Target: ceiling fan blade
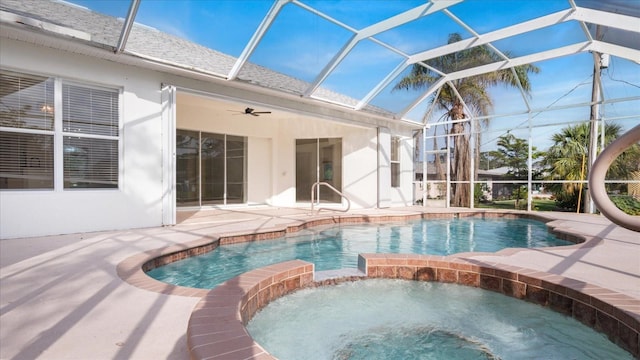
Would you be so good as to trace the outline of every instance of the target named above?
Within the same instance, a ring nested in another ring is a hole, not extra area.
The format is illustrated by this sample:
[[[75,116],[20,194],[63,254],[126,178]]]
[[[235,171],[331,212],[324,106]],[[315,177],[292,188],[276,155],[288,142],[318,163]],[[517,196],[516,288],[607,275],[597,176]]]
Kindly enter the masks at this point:
[[[254,109],[249,107],[248,107],[243,110],[245,111],[241,111],[238,113],[242,114],[255,116],[259,116],[259,114],[269,114],[272,112],[270,111],[254,111]],[[228,110],[231,111],[233,110]]]

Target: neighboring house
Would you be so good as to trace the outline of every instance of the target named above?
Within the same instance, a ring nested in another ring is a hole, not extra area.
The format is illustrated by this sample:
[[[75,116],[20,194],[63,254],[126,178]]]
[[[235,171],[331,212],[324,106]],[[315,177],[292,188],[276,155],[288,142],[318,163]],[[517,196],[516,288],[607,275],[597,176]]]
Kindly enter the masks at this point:
[[[437,173],[435,164],[432,162],[427,162],[426,195],[427,200],[443,200],[446,196],[446,180],[437,180]],[[415,163],[414,193],[414,197],[419,204],[422,200],[425,192],[423,181],[424,167],[424,162],[420,161]],[[442,165],[442,171],[446,172],[446,165]]]
[[[514,187],[513,181],[507,175],[509,171],[509,166],[485,170],[479,168],[477,176],[477,183],[481,184],[482,195],[485,201],[490,201],[508,199],[511,197]],[[432,162],[427,162],[427,199],[440,200],[446,196],[446,180],[437,180],[436,165]],[[415,168],[414,189],[414,198],[419,202],[423,197],[424,192],[423,177],[423,162],[416,162]],[[542,194],[543,188],[539,182],[532,184],[533,189],[531,193],[535,196],[547,196]],[[446,171],[446,164],[441,171]]]
[[[357,111],[299,96],[309,84],[249,63],[244,65],[236,80],[229,81],[220,76],[236,62],[234,58],[150,28],[134,25],[124,53],[115,53],[109,44],[115,44],[123,21],[61,2],[3,0],[0,4],[0,238],[9,238],[159,226],[176,224],[176,211],[212,207],[266,205],[281,207],[310,206],[311,184],[323,180],[343,192],[351,201],[353,209],[411,205],[413,191],[412,132],[419,126],[394,120],[382,110],[370,107]],[[338,209],[345,201],[322,187],[319,200]],[[323,96],[347,102],[358,101],[324,90]],[[254,117],[247,108],[271,112]],[[193,66],[179,66],[187,60]]]
[[[490,201],[510,196],[513,186],[505,183],[494,183],[494,181],[504,181],[509,168],[505,167],[478,171],[478,182],[482,183],[483,187],[483,195],[486,200]],[[438,180],[438,177],[435,164],[432,162],[427,162],[427,199],[440,200],[446,198],[446,180]],[[423,162],[416,162],[414,189],[415,198],[419,201],[423,196],[424,190],[424,186],[422,182],[423,178]],[[442,171],[446,172],[446,164],[442,164]]]
[[[512,183],[518,181],[519,186],[526,186],[526,180],[512,180],[508,175],[510,167],[501,167],[499,168],[484,170],[478,170],[478,181],[483,184],[483,195],[487,201],[510,199],[516,184]],[[545,193],[543,184],[537,179],[532,185],[531,193],[533,197],[548,197],[551,195]],[[536,171],[541,171],[542,169],[535,165],[534,164]]]
[[[485,170],[479,169],[478,172],[478,181],[483,182],[483,195],[485,200],[490,201],[503,199],[511,197],[513,186],[512,184],[499,183],[494,183],[494,181],[500,181],[507,180],[505,177],[509,171],[509,167],[502,167],[498,168]]]

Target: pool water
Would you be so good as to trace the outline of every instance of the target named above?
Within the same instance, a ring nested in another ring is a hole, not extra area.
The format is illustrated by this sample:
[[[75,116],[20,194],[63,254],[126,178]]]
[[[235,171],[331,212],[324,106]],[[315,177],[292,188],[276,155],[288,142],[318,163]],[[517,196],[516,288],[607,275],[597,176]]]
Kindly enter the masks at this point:
[[[250,336],[271,354],[282,360],[293,359],[389,359],[564,359],[632,359],[631,355],[609,341],[606,337],[572,318],[555,312],[547,308],[486,290],[453,284],[382,279],[370,279],[330,286],[304,289],[275,300],[257,313],[247,326]]]
[[[358,253],[404,253],[434,255],[448,255],[465,252],[495,252],[505,248],[526,248],[571,245],[572,243],[555,237],[548,232],[545,224],[539,221],[524,219],[495,219],[462,218],[456,219],[421,220],[398,223],[345,225],[312,229],[277,239],[220,246],[211,252],[156,268],[148,272],[151,277],[175,285],[208,289],[245,272],[272,264],[295,259],[305,260],[314,263],[316,271],[357,268]]]

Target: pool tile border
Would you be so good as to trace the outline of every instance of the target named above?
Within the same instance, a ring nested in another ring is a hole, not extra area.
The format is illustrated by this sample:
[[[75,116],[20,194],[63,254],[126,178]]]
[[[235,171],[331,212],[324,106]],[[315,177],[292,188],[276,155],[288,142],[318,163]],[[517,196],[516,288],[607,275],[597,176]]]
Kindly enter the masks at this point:
[[[493,291],[543,306],[572,317],[586,325],[607,335],[610,340],[630,353],[636,358],[640,356],[640,300],[585,282],[549,273],[496,263],[487,263],[476,260],[451,257],[447,258],[428,256],[411,255],[399,257],[394,254],[359,254],[359,269],[367,274],[367,278],[388,278],[423,281],[434,281],[459,284]]]
[[[223,283],[207,293],[195,307],[189,320],[187,331],[187,343],[192,359],[275,359],[252,338],[248,333],[245,326],[255,313],[272,301],[291,292],[308,286],[313,283],[314,264],[299,260],[292,260],[247,272]]]
[[[576,280],[529,269],[505,265],[479,262],[472,259],[423,255],[399,256],[395,254],[360,254],[359,259],[359,268],[368,275],[364,278],[349,277],[344,281],[355,281],[368,278],[384,278],[452,283],[485,289],[543,306],[572,317],[584,324],[607,335],[610,340],[637,358],[640,354],[640,300]],[[289,293],[303,288],[338,283],[340,279],[319,283],[313,282],[313,264],[299,260],[294,260],[250,271],[228,281],[208,292],[195,307],[188,324],[187,336],[188,346],[192,359],[277,359],[256,343],[246,330],[245,326],[258,311],[272,301]]]
[[[496,218],[524,218],[538,220],[546,223],[549,228],[549,232],[562,239],[570,241],[581,247],[597,245],[585,236],[574,234],[567,230],[548,225],[554,219],[543,214],[536,214],[514,211],[488,211],[469,210],[460,212],[440,213],[428,213],[418,212],[407,214],[381,215],[364,215],[354,214],[323,216],[317,216],[301,223],[262,229],[258,232],[239,231],[207,235],[195,240],[162,248],[150,250],[127,258],[120,262],[116,268],[118,276],[129,284],[145,290],[178,296],[203,297],[207,290],[190,288],[173,285],[158,281],[149,276],[145,273],[158,267],[190,257],[210,252],[220,245],[267,240],[319,226],[364,223],[377,223],[426,219],[445,219],[467,217]],[[500,255],[508,255],[524,249],[505,249],[495,254]],[[465,254],[456,254],[460,256]]]

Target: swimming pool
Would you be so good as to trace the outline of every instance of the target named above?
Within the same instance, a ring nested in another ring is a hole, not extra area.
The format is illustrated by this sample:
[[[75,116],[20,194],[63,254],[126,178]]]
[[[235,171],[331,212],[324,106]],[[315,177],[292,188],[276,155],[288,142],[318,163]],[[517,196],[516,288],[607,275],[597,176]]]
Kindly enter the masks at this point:
[[[549,233],[544,222],[526,219],[474,218],[457,218],[453,219],[435,219],[379,224],[355,224],[327,227],[318,227],[277,239],[220,246],[211,252],[172,263],[151,270],[146,273],[155,279],[176,285],[205,289],[212,288],[233,277],[253,269],[293,259],[299,259],[314,263],[316,271],[350,268],[357,268],[358,253],[406,253],[432,255],[448,255],[465,252],[495,252],[505,248],[526,248],[571,245],[571,242],[559,239]]]
[[[247,326],[250,335],[272,355],[280,359],[495,359],[632,359],[631,355],[610,341],[606,337],[572,318],[546,308],[490,291],[453,284],[383,279],[372,279],[343,283],[338,285],[303,289],[273,301],[254,316]]]

